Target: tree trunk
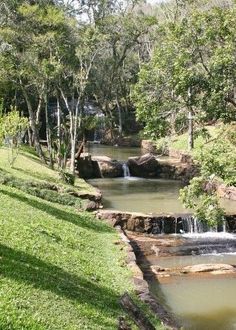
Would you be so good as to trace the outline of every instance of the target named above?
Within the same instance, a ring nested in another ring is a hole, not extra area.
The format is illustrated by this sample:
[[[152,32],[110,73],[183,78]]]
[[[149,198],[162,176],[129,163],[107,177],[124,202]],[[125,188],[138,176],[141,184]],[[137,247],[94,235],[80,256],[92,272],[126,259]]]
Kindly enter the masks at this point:
[[[49,155],[49,164],[52,169],[53,169],[54,162],[53,161],[52,145],[51,134],[51,130],[49,122],[48,108],[48,104],[47,95],[45,95],[45,113],[46,129],[47,147]]]
[[[76,147],[77,134],[78,118],[79,106],[80,100],[78,99],[76,103],[75,110],[74,118],[73,123],[72,131],[71,148],[71,160],[70,169],[72,174],[74,175],[75,173],[75,165]]]
[[[58,147],[57,154],[58,164],[59,168],[61,167],[62,163],[61,146],[61,110],[60,106],[59,95],[57,95],[57,149]]]
[[[46,160],[40,144],[39,138],[39,134],[38,129],[36,123],[35,114],[32,107],[31,103],[26,90],[22,84],[21,85],[22,91],[26,102],[29,114],[30,126],[32,130],[32,132],[34,136],[34,145],[37,152],[41,160],[46,164]]]
[[[118,97],[116,97],[116,102],[118,111],[119,125],[119,133],[122,134],[122,115],[120,105],[118,99]]]
[[[31,128],[29,127],[27,131],[28,137],[28,142],[30,147],[33,147],[33,138]]]
[[[69,113],[70,121],[70,134],[71,150],[70,169],[71,172],[74,176],[75,172],[75,160],[76,148],[77,130],[78,118],[79,100],[76,102],[75,111],[74,113],[74,105],[73,107],[74,101],[74,97],[72,97],[72,105],[70,106],[68,102],[67,98],[64,93],[62,89],[60,89],[61,94],[64,101],[67,109]]]
[[[193,121],[193,114],[192,109],[190,109],[188,115],[189,128],[188,129],[188,150],[191,151],[194,147],[194,142]]]

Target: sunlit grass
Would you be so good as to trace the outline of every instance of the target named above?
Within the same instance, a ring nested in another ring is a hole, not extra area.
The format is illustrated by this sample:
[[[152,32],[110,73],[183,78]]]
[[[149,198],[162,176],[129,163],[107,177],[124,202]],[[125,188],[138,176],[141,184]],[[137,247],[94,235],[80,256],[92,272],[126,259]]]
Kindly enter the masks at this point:
[[[117,245],[118,236],[116,231],[104,223],[95,219],[93,215],[85,212],[78,212],[75,207],[63,205],[30,195],[25,191],[0,184],[0,329],[9,330],[52,330],[117,329],[118,323],[118,318],[124,314],[119,303],[120,296],[127,291],[132,295],[134,289],[130,270],[125,265],[126,252],[122,244]],[[25,149],[19,156],[13,168],[9,168],[7,160],[7,149],[0,149],[0,170],[8,175],[14,176],[20,182],[29,181],[60,183],[58,173],[46,167],[39,162],[37,157],[31,149]],[[84,180],[77,179],[76,184],[77,189],[92,190]],[[157,329],[163,329],[158,320],[146,307],[145,312],[149,314]],[[131,321],[132,329],[137,329]]]
[[[28,147],[24,146],[20,152],[17,158],[13,168],[10,167],[8,161],[8,152],[9,152],[7,148],[0,148],[0,169],[3,169],[9,173],[17,177],[27,180],[34,180],[58,183],[62,185],[62,182],[60,181],[59,172],[53,170],[48,167],[43,165],[38,158],[35,153],[33,149]],[[75,183],[75,187],[82,191],[89,192],[95,191],[94,189],[82,179],[76,177]]]

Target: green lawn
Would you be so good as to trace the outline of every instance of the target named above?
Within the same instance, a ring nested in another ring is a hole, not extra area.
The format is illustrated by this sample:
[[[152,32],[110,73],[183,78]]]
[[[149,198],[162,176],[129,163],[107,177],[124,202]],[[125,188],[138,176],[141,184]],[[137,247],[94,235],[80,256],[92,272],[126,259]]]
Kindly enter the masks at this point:
[[[119,297],[126,291],[132,293],[133,289],[130,272],[125,265],[125,252],[120,245],[115,244],[118,239],[116,231],[104,223],[97,220],[89,213],[79,212],[73,207],[53,203],[28,194],[20,190],[0,184],[0,329],[9,330],[35,330],[64,329],[68,330],[87,329],[117,329],[117,318],[124,314],[119,304]],[[14,169],[9,169],[6,159],[8,150],[0,149],[0,169],[8,172],[18,178],[26,180],[42,180],[58,182],[58,174],[42,165],[34,155],[25,152],[19,156]],[[87,184],[82,180],[77,179],[76,185],[78,189],[88,189]],[[162,329],[157,319],[153,319],[157,329]]]
[[[178,150],[185,152],[188,152],[188,134],[187,132],[185,133],[177,136],[173,136],[170,138],[162,138],[157,141],[157,147],[161,149],[163,145],[167,145],[168,148]],[[220,125],[216,126],[206,126],[206,128],[209,134],[210,135],[209,140],[210,141],[214,139],[219,135]],[[191,153],[198,152],[198,151],[206,141],[202,136],[199,136],[194,138],[194,149]],[[211,142],[206,142],[209,143]]]
[[[42,182],[42,181],[55,183],[63,185],[62,184],[59,179],[59,173],[50,169],[42,164],[36,155],[33,150],[25,146],[17,158],[13,168],[9,168],[8,157],[8,148],[0,148],[0,168],[6,171],[10,174],[22,179],[26,180],[30,180]],[[78,189],[86,192],[91,191],[91,193],[94,189],[82,179],[77,178],[75,182],[75,188],[79,188]]]

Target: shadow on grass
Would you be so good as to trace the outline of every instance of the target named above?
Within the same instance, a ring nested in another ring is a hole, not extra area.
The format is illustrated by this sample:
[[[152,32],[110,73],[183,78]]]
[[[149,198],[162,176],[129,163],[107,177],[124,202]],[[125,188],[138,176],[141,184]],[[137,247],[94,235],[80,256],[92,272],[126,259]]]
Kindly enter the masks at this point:
[[[0,269],[1,277],[3,276],[22,283],[23,282],[32,286],[37,289],[49,291],[59,296],[73,301],[74,303],[85,304],[89,307],[90,306],[106,317],[106,315],[118,315],[119,311],[118,301],[119,297],[115,292],[97,283],[83,277],[74,275],[67,272],[61,268],[41,260],[24,252],[13,249],[5,245],[0,244],[0,258],[1,256]],[[94,321],[98,325],[104,325],[104,318],[102,319],[98,317]],[[113,328],[110,324],[106,324],[106,328]]]
[[[0,189],[0,194],[6,195],[17,200],[46,213],[56,218],[61,221],[65,221],[86,229],[106,233],[112,233],[113,229],[107,225],[98,220],[92,220],[92,216],[83,214],[83,215],[79,214],[75,214],[71,212],[62,210],[56,207],[52,206],[45,202],[33,199],[26,197],[22,194],[2,189]]]

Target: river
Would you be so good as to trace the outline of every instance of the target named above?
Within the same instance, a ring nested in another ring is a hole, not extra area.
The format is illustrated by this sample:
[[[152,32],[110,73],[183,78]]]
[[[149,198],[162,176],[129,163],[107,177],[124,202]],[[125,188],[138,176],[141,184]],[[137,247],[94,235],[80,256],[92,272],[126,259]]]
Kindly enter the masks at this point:
[[[176,315],[180,323],[184,329],[195,330],[232,330],[236,329],[236,277],[234,274],[226,275],[218,275],[192,276],[179,275],[170,277],[163,281],[153,280],[150,283],[150,288],[153,294]],[[181,182],[171,180],[155,179],[146,179],[130,177],[107,179],[100,179],[88,180],[91,184],[97,187],[102,191],[104,207],[124,211],[150,213],[187,213],[190,211],[184,209],[178,198],[179,193],[179,189],[183,186]],[[201,246],[202,234],[198,237],[191,235],[187,236],[191,251],[188,250],[188,255],[171,255],[164,257],[160,257],[157,255],[151,255],[145,259],[149,265],[155,265],[172,268],[200,264],[225,264],[236,265],[236,237],[232,234],[227,234],[223,233],[213,237],[205,235],[204,247],[208,245],[211,246],[211,250],[202,250],[197,248]],[[92,145],[89,151],[94,155],[105,155],[118,160],[125,161],[131,156],[136,156],[140,155],[140,149],[133,148],[106,147],[98,145]],[[222,200],[222,204],[229,213],[236,214],[236,203],[228,200]],[[229,242],[232,240],[233,244],[224,243],[225,235],[230,235]],[[183,246],[179,247],[184,251]],[[165,235],[161,236],[165,239]]]

